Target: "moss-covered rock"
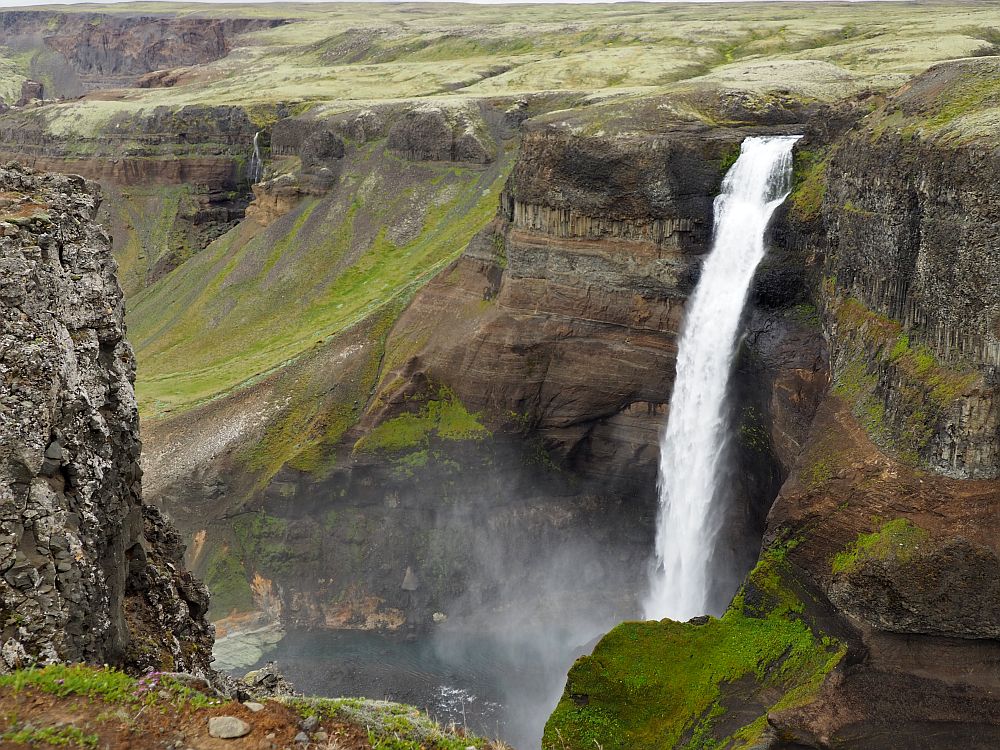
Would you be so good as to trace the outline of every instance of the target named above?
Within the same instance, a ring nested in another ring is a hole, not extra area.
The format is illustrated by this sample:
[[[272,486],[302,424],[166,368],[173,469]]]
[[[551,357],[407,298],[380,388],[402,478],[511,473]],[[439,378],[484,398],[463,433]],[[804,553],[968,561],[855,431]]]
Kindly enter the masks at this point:
[[[753,746],[766,728],[766,713],[807,703],[816,693],[828,673],[838,665],[846,650],[842,644],[812,629],[804,613],[806,608],[788,577],[786,555],[791,543],[766,552],[723,617],[683,623],[668,620],[623,623],[602,639],[590,656],[581,657],[570,671],[565,693],[545,728],[544,749],[573,750],[597,746],[609,750],[688,748],[741,748]]]

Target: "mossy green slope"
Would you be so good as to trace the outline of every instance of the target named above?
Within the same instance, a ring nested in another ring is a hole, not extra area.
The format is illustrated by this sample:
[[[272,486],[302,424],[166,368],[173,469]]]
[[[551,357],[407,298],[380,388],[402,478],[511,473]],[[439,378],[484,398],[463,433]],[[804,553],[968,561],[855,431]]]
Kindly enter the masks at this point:
[[[248,222],[223,237],[130,301],[129,334],[137,350],[140,376],[137,385],[142,413],[147,416],[176,412],[219,395],[294,358],[317,343],[406,298],[457,256],[472,237],[493,215],[511,156],[485,169],[441,163],[414,163],[395,158],[376,145],[355,151],[346,158],[338,186],[327,195],[307,197],[293,211],[259,232]]]
[[[183,220],[183,214],[193,214],[197,209],[190,185],[171,185],[119,187],[107,184],[104,189],[102,206],[116,242],[114,250],[119,267],[118,278],[127,297],[135,295],[169,267],[176,267],[198,250],[191,225]]]
[[[765,729],[767,712],[801,705],[809,701],[846,652],[840,643],[813,631],[806,619],[805,606],[791,586],[785,556],[789,545],[766,552],[725,614],[700,625],[670,621],[624,622],[604,637],[590,656],[581,657],[570,671],[564,695],[546,726],[543,747],[547,750],[572,750],[599,747],[610,750],[692,748],[750,748]],[[737,685],[745,697],[747,690],[756,697],[748,702],[759,704],[760,715],[748,721],[727,718],[726,694]]]

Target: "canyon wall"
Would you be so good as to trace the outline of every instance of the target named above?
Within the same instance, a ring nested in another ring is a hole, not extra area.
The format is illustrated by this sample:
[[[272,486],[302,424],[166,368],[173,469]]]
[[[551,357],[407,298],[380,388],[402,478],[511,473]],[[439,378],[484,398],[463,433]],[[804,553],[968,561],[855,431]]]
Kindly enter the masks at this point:
[[[722,618],[621,624],[571,670],[564,696],[546,729],[545,747],[629,747],[880,748],[992,748],[1000,741],[996,590],[1000,493],[996,478],[997,425],[995,201],[984,178],[996,169],[995,148],[988,139],[935,131],[941,86],[995,62],[941,65],[910,83],[844,136],[806,138],[796,152],[796,187],[774,230],[778,257],[799,259],[811,276],[813,313],[829,340],[829,388],[768,517],[763,549],[756,566]],[[645,684],[640,700],[628,687]],[[758,293],[771,287],[759,274]]]
[[[29,53],[29,76],[41,84],[41,97],[51,99],[72,97],[91,90],[135,85],[144,74],[165,69],[207,63],[224,57],[230,51],[232,38],[238,34],[279,25],[282,21],[263,19],[220,19],[155,16],[136,17],[99,13],[64,13],[33,10],[10,10],[0,12],[0,33],[5,47],[15,51]]]
[[[262,252],[297,226],[299,253],[321,240],[309,227],[357,203],[350,257],[362,258],[368,209],[355,185],[389,182],[423,195],[412,167],[360,155],[385,150],[417,166],[465,156],[454,150],[455,131],[472,131],[483,145],[521,143],[513,170],[487,210],[495,216],[405,307],[387,307],[244,391],[153,425],[149,468],[159,481],[152,491],[188,533],[205,540],[193,562],[222,593],[216,616],[260,606],[293,627],[427,628],[435,611],[460,621],[484,618],[514,603],[540,617],[600,614],[604,625],[635,610],[652,539],[658,439],[672,382],[678,320],[711,234],[711,206],[728,158],[745,132],[681,123],[674,132],[607,138],[574,136],[568,128],[537,126],[519,136],[512,108],[410,113],[384,108],[321,119],[283,120],[269,134],[274,160],[297,157],[302,168],[259,185],[249,215],[264,227]],[[823,383],[824,350],[819,328],[788,313],[792,301],[755,306],[760,330],[741,362],[741,393],[732,410],[746,440],[738,441],[737,497],[725,550],[730,571],[747,569],[768,505],[788,467],[789,446],[800,444]],[[205,460],[214,425],[228,433],[243,425]],[[738,580],[719,579],[719,601],[729,599]],[[206,509],[215,505],[226,497],[226,512],[206,524]],[[485,168],[477,159],[454,162],[473,175]],[[399,228],[413,223],[405,214],[380,221]],[[267,415],[252,426],[238,416],[248,410]],[[380,211],[397,211],[383,195]],[[363,130],[366,146],[350,144]]]
[[[183,545],[155,508],[142,504],[138,419],[133,388],[135,361],[125,337],[123,296],[116,280],[109,237],[95,220],[100,197],[96,185],[77,177],[43,176],[9,166],[0,171],[0,315],[0,372],[2,376],[0,419],[0,559],[0,610],[3,670],[56,660],[114,664],[137,672],[158,669],[206,673],[211,656],[212,630],[205,619],[209,592],[180,565]]]

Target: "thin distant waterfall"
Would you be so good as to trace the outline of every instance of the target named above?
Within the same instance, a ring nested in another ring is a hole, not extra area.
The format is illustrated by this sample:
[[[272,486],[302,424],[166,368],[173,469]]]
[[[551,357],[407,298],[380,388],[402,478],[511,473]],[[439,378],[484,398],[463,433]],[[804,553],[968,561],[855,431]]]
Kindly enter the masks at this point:
[[[765,253],[764,236],[770,217],[790,191],[793,146],[799,136],[749,137],[743,143],[739,157],[727,174],[715,203],[714,245],[702,268],[700,279],[687,307],[667,425],[660,442],[659,503],[655,558],[645,610],[649,619],[669,618],[680,620],[707,613],[711,562],[719,529],[720,461],[726,442],[725,396],[737,345],[741,315],[754,273]]]
[[[247,175],[248,179],[251,184],[258,182],[262,179],[264,170],[259,144],[260,131],[255,133],[253,141],[253,152],[247,168]]]

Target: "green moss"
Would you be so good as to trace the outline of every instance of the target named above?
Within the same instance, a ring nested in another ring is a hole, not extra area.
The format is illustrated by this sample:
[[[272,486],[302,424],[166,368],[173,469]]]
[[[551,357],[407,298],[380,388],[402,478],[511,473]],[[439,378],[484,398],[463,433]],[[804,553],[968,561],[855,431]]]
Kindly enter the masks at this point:
[[[830,158],[827,149],[818,150],[800,149],[795,154],[793,166],[793,188],[789,198],[793,213],[799,221],[812,221],[819,217],[826,190],[826,171]]]
[[[386,339],[403,308],[403,300],[377,311],[368,326],[366,337],[369,343],[364,359],[360,358],[338,380],[334,387],[330,388],[325,367],[319,362],[312,366],[304,367],[288,391],[289,403],[279,416],[269,424],[261,440],[248,447],[241,457],[248,467],[259,471],[258,484],[266,483],[284,465],[321,477],[335,464],[335,450],[344,434],[357,423],[375,385],[383,363]]]
[[[787,312],[789,318],[804,325],[817,328],[821,327],[822,323],[819,313],[815,305],[809,303],[797,304]]]
[[[292,552],[287,544],[288,522],[283,519],[269,515],[263,511],[238,516],[233,523],[233,529],[241,547],[242,557],[253,565],[253,569],[264,571],[272,575],[290,572],[292,568]]]
[[[973,369],[965,370],[940,362],[928,347],[913,342],[899,322],[871,310],[856,298],[838,298],[834,286],[827,284],[825,288],[829,299],[829,307],[836,321],[840,365],[835,373],[833,392],[851,403],[853,413],[869,434],[881,447],[894,451],[901,460],[916,464],[929,444],[938,423],[959,398],[976,384],[981,376]],[[888,401],[880,380],[888,369],[892,374],[895,383]]]
[[[502,269],[506,269],[508,266],[508,259],[506,253],[506,242],[503,234],[497,232],[493,237],[493,241],[496,252],[497,264]]]
[[[882,524],[875,532],[862,534],[846,549],[834,556],[831,567],[834,574],[853,572],[864,562],[869,560],[892,561],[905,564],[928,538],[928,532],[904,518],[900,518]]]
[[[732,143],[727,146],[723,152],[719,160],[720,167],[720,171],[724,173],[729,171],[738,159],[741,151],[741,147],[739,143]]]
[[[210,615],[214,620],[237,612],[250,611],[253,607],[253,597],[246,571],[242,563],[227,545],[220,545],[207,562],[204,580],[211,593]]]
[[[846,651],[840,643],[816,635],[801,618],[803,604],[786,585],[786,556],[793,543],[766,553],[725,615],[701,625],[667,621],[623,623],[605,636],[590,656],[580,658],[571,670],[564,695],[546,726],[543,745],[546,750],[584,750],[597,746],[607,750],[629,750],[640,747],[650,750],[673,748],[688,734],[688,747],[748,747],[762,732],[764,713],[725,738],[715,734],[716,721],[726,712],[722,700],[728,685],[748,680],[773,700],[767,711],[796,706],[809,701]]]
[[[469,413],[461,402],[449,388],[441,387],[437,394],[437,398],[423,403],[417,412],[403,414],[379,424],[353,446],[356,452],[396,452],[427,449],[432,437],[447,440],[481,440],[491,434],[479,421],[479,415]]]
[[[741,413],[739,423],[739,439],[742,446],[757,453],[764,453],[770,450],[771,444],[769,432],[759,411],[751,406],[746,406]]]

